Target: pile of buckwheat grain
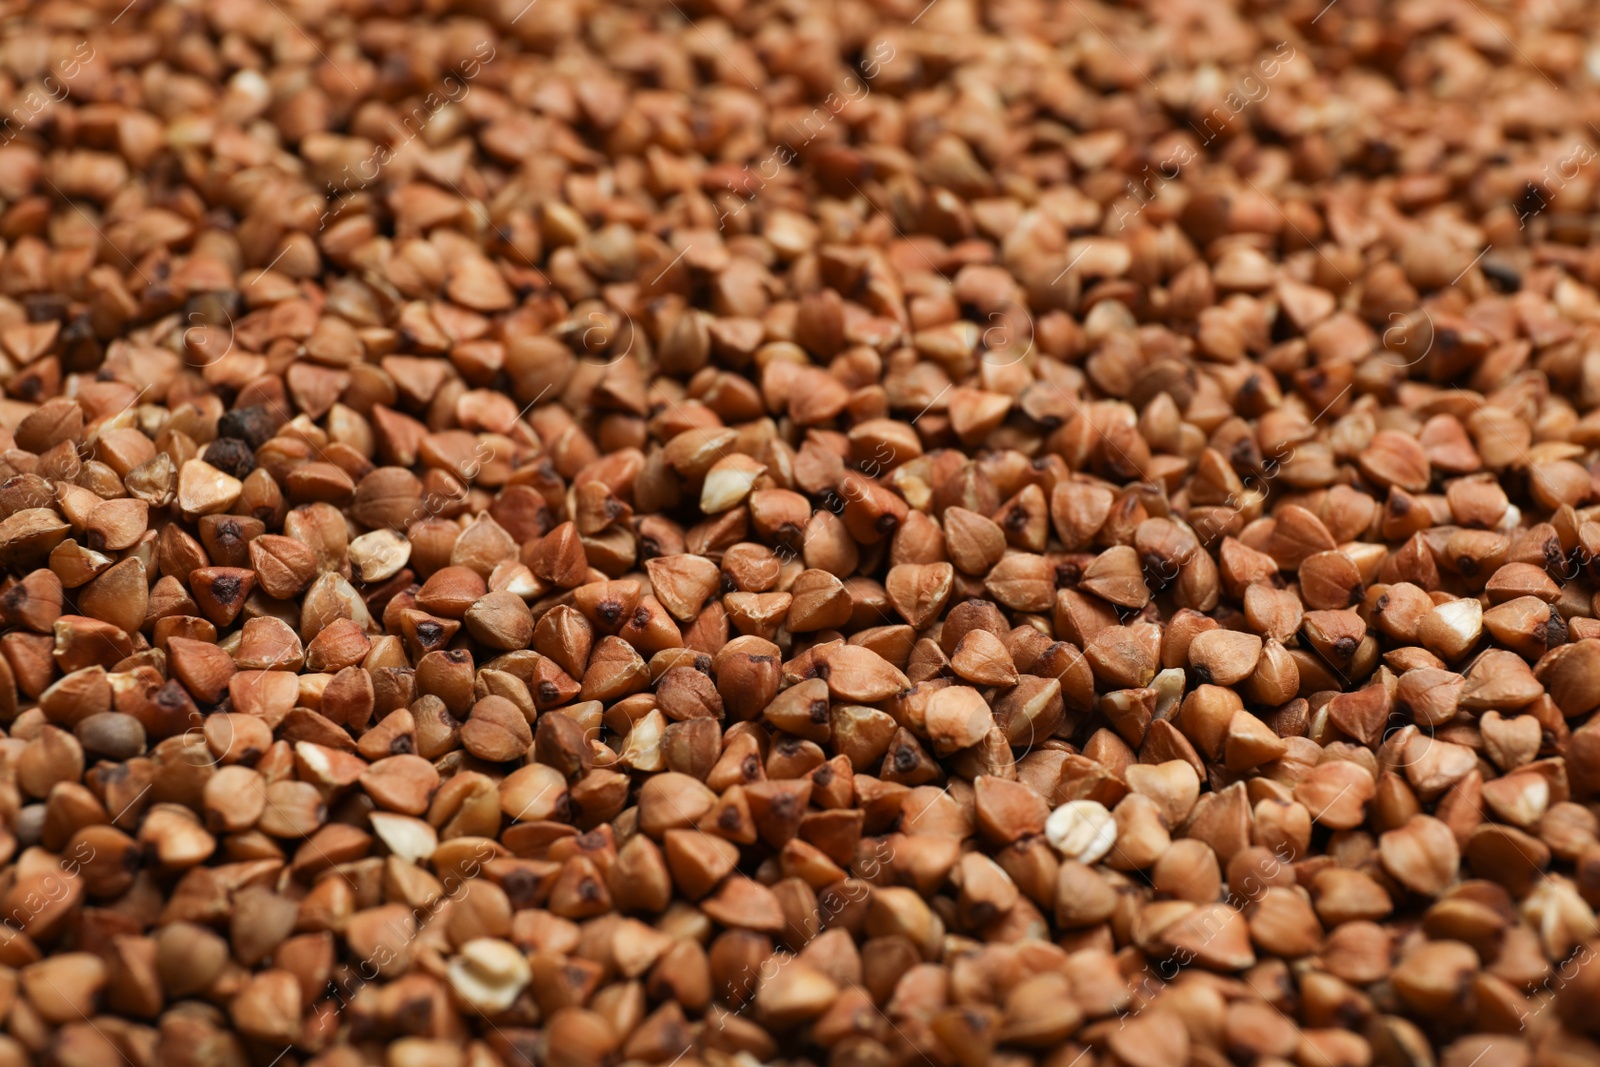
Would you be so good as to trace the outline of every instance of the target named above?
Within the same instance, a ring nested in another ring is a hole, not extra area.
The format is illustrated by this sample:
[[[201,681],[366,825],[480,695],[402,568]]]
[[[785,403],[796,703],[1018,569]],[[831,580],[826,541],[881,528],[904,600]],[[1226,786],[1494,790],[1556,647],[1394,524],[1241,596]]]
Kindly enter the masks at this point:
[[[1594,1067],[1600,1057],[1600,261],[1600,9],[1581,0],[1173,0],[1112,7],[1094,0],[468,0],[45,0],[8,7],[0,47],[0,1067],[497,1067],[671,1064],[683,1067]]]

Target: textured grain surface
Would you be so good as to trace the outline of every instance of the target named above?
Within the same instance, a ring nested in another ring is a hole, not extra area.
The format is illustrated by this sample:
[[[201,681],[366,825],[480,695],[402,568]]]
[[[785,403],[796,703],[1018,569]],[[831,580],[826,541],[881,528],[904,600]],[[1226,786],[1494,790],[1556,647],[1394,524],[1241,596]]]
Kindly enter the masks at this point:
[[[1262,3],[890,2],[173,3],[35,3],[6,15],[0,50],[0,1067],[492,1067],[795,1062],[840,1067],[1590,1067],[1600,1061],[1600,294],[1594,235],[1600,60],[1590,5],[1432,0]]]

